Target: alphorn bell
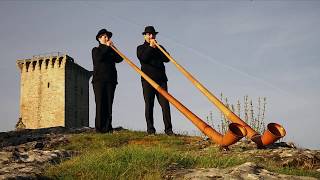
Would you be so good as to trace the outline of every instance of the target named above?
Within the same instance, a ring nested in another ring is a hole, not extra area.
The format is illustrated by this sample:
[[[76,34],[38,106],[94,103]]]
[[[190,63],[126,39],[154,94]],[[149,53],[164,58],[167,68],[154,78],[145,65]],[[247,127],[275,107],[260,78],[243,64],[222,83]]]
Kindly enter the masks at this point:
[[[137,72],[154,88],[163,96],[173,105],[186,117],[202,132],[206,135],[213,141],[218,144],[222,147],[228,147],[228,146],[233,144],[238,141],[243,137],[246,136],[247,132],[245,128],[241,125],[236,123],[232,123],[229,125],[229,129],[225,135],[222,135],[207,124],[193,113],[181,103],[170,94],[162,88],[160,86],[141,70],[130,60],[114,46],[109,46],[124,59],[133,69]]]
[[[229,120],[234,123],[236,123],[240,124],[246,128],[247,132],[247,137],[257,144],[258,147],[261,148],[268,145],[272,144],[278,140],[286,135],[286,132],[284,128],[280,125],[276,123],[271,123],[267,125],[267,129],[262,136],[257,132],[254,130],[246,123],[230,110],[217,98],[208,90],[197,80],[185,69],[172,58],[158,43],[154,43],[160,51],[177,67],[179,71],[185,75],[192,83],[199,90],[222,112],[226,117]]]

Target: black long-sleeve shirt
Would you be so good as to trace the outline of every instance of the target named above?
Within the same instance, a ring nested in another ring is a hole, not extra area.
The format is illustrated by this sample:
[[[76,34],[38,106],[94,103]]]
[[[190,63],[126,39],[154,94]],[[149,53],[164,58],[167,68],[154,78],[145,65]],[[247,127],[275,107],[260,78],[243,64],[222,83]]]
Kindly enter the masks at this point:
[[[145,73],[152,79],[157,82],[164,82],[168,81],[165,70],[164,62],[169,62],[169,60],[158,48],[154,48],[150,47],[149,43],[145,41],[144,44],[138,46],[137,49],[137,56],[141,64],[141,70]],[[144,80],[141,76],[141,80],[144,81]],[[161,47],[164,49],[162,46]]]
[[[117,85],[117,72],[116,68],[115,63],[119,63],[123,61],[123,60],[111,47],[101,44],[97,47],[94,47],[92,50],[93,70],[94,69],[92,82],[105,82],[116,83]]]

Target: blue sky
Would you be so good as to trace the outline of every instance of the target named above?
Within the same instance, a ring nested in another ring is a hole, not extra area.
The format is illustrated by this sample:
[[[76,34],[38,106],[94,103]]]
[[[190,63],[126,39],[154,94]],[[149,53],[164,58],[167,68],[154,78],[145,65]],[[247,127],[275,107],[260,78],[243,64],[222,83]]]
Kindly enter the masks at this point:
[[[79,64],[89,70],[92,69],[91,49],[96,46],[95,35],[99,29],[106,28],[114,33],[113,40],[116,46],[129,58],[139,65],[136,55],[136,47],[144,41],[141,33],[146,25],[154,25],[159,33],[157,37],[159,43],[163,45],[177,61],[193,74],[202,83],[217,96],[222,92],[233,103],[247,95],[252,98],[256,106],[258,97],[267,97],[266,123],[275,122],[282,124],[287,130],[286,141],[292,141],[303,147],[320,149],[319,117],[317,113],[320,106],[320,60],[320,1],[257,1],[243,0],[241,1],[135,1],[106,2],[98,1],[93,2],[81,1],[59,2],[47,1],[0,1],[0,51],[2,60],[0,80],[1,86],[0,131],[12,130],[19,116],[19,72],[15,64],[17,59],[33,57],[33,55],[58,51],[67,53]],[[145,130],[144,107],[140,78],[138,74],[124,62],[117,65],[119,80],[114,103],[114,125],[136,130]],[[212,110],[218,125],[220,115],[214,106],[188,82],[172,63],[167,63],[167,69],[169,92],[204,120]],[[176,132],[196,133],[196,128],[172,106],[172,119],[173,127]],[[155,109],[155,125],[158,132],[163,132],[163,126],[161,109],[156,102]],[[90,84],[90,126],[94,125],[94,95]]]

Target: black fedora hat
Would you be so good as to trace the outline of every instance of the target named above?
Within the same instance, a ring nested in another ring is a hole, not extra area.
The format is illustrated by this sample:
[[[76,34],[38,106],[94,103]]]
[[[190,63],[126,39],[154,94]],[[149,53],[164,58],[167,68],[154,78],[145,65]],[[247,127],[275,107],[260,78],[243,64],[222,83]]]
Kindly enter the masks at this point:
[[[154,27],[152,26],[146,26],[144,32],[141,33],[144,35],[147,33],[156,34],[158,34],[158,32],[156,32]]]
[[[111,38],[112,36],[112,32],[106,30],[106,29],[103,29],[99,30],[99,31],[96,36],[96,40],[99,41],[98,39],[100,35],[105,34],[109,37],[107,38]]]

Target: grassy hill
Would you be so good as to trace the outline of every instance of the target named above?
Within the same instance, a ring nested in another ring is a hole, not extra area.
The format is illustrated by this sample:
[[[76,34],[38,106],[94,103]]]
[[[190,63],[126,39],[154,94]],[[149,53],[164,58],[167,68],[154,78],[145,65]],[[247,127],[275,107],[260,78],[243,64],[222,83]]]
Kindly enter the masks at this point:
[[[183,136],[169,136],[161,134],[154,136],[149,136],[144,132],[136,132],[124,130],[109,134],[98,134],[94,132],[75,134],[70,135],[69,142],[57,147],[59,149],[76,151],[77,155],[58,164],[49,164],[43,176],[56,179],[159,179],[170,178],[169,174],[180,169],[193,168],[207,168],[211,167],[220,168],[226,168],[242,164],[246,162],[254,162],[266,169],[273,172],[288,174],[292,175],[320,177],[320,173],[313,169],[307,169],[301,166],[301,164],[296,164],[285,166],[273,158],[261,158],[262,154],[270,155],[269,150],[257,150],[252,146],[239,143],[230,147],[230,151],[224,151],[210,142],[199,137]]]

